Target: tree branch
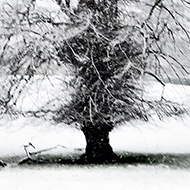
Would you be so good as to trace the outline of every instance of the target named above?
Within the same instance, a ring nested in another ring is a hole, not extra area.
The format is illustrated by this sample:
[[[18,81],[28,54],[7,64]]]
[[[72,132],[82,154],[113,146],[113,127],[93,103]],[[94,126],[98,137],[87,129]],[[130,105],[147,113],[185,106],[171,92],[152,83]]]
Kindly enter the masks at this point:
[[[151,15],[152,16],[154,9],[163,1],[161,0],[156,0],[155,4],[153,5],[151,9],[148,17],[147,20],[150,19]]]
[[[164,86],[165,86],[165,83],[157,76],[153,73],[149,71],[144,71],[144,74],[148,74],[153,77]]]

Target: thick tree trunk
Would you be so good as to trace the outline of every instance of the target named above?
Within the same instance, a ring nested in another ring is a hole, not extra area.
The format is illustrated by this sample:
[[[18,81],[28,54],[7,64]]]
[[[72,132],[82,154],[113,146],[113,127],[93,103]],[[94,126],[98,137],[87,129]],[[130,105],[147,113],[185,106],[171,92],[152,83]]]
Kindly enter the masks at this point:
[[[112,163],[117,161],[117,157],[109,143],[109,135],[110,129],[102,124],[98,124],[94,125],[93,124],[89,124],[82,129],[86,139],[86,150],[85,154],[81,157],[81,161],[82,161],[85,163],[93,163],[97,164],[106,163]]]

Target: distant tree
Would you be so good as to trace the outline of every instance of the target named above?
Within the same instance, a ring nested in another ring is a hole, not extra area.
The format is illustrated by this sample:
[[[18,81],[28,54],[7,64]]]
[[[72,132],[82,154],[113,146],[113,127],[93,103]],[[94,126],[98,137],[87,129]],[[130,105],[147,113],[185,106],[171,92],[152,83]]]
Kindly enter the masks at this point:
[[[72,8],[69,1],[56,0],[57,5],[51,3],[49,4],[56,7],[56,11],[50,14],[47,10],[43,10],[38,7],[38,0],[34,1],[29,0],[15,5],[8,3],[4,3],[1,21],[1,38],[4,42],[2,47],[1,56],[1,63],[9,67],[9,71],[11,75],[15,75],[21,70],[25,68],[25,72],[23,76],[27,75],[29,80],[41,65],[53,62],[59,64],[68,64],[74,74],[74,78],[70,83],[75,89],[72,95],[72,100],[52,114],[54,119],[58,122],[74,123],[78,125],[85,135],[87,144],[85,155],[82,156],[83,161],[90,163],[100,163],[117,161],[117,157],[114,153],[109,143],[109,133],[117,124],[128,121],[132,119],[142,119],[147,121],[150,115],[149,109],[154,110],[159,115],[164,112],[167,115],[177,115],[181,113],[181,109],[174,104],[166,100],[161,96],[161,100],[148,100],[144,98],[142,82],[144,75],[149,75],[159,82],[164,87],[166,80],[170,80],[172,72],[180,78],[182,73],[190,74],[185,66],[189,60],[187,53],[189,51],[190,33],[190,28],[188,12],[183,11],[189,9],[189,3],[183,0],[178,1],[146,0],[138,1],[128,0],[80,0],[77,7]],[[16,44],[11,45],[17,36],[19,45],[16,49],[12,49]],[[21,76],[20,80],[26,79]],[[8,19],[9,14],[13,16]],[[183,41],[183,45],[179,44]]]

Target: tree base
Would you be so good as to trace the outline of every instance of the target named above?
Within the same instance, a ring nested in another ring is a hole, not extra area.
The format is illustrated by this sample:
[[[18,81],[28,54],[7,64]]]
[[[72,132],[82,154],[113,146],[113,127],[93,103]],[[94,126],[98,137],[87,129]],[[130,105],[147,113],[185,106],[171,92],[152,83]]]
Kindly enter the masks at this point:
[[[112,147],[110,146],[109,139],[109,132],[110,132],[112,128],[112,124],[110,123],[106,123],[100,122],[93,124],[95,123],[88,122],[90,123],[86,123],[85,127],[82,128],[82,130],[85,136],[86,140],[86,151],[84,155],[82,155],[79,161],[82,163],[96,164],[113,163],[117,162],[118,158],[116,154],[113,151]]]
[[[109,158],[104,156],[94,157],[93,157],[90,155],[86,154],[86,153],[82,155],[78,161],[79,164],[108,164],[117,163],[119,159],[119,157],[113,152],[110,156],[109,154]]]

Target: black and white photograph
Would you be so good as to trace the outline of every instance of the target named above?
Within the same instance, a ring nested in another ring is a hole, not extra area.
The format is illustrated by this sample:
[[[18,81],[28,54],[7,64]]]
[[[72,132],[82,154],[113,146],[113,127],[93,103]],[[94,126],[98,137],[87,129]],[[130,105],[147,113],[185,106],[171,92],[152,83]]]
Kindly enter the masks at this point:
[[[0,168],[0,189],[5,190],[126,190],[190,190],[190,185],[190,20],[190,0],[0,0]]]

